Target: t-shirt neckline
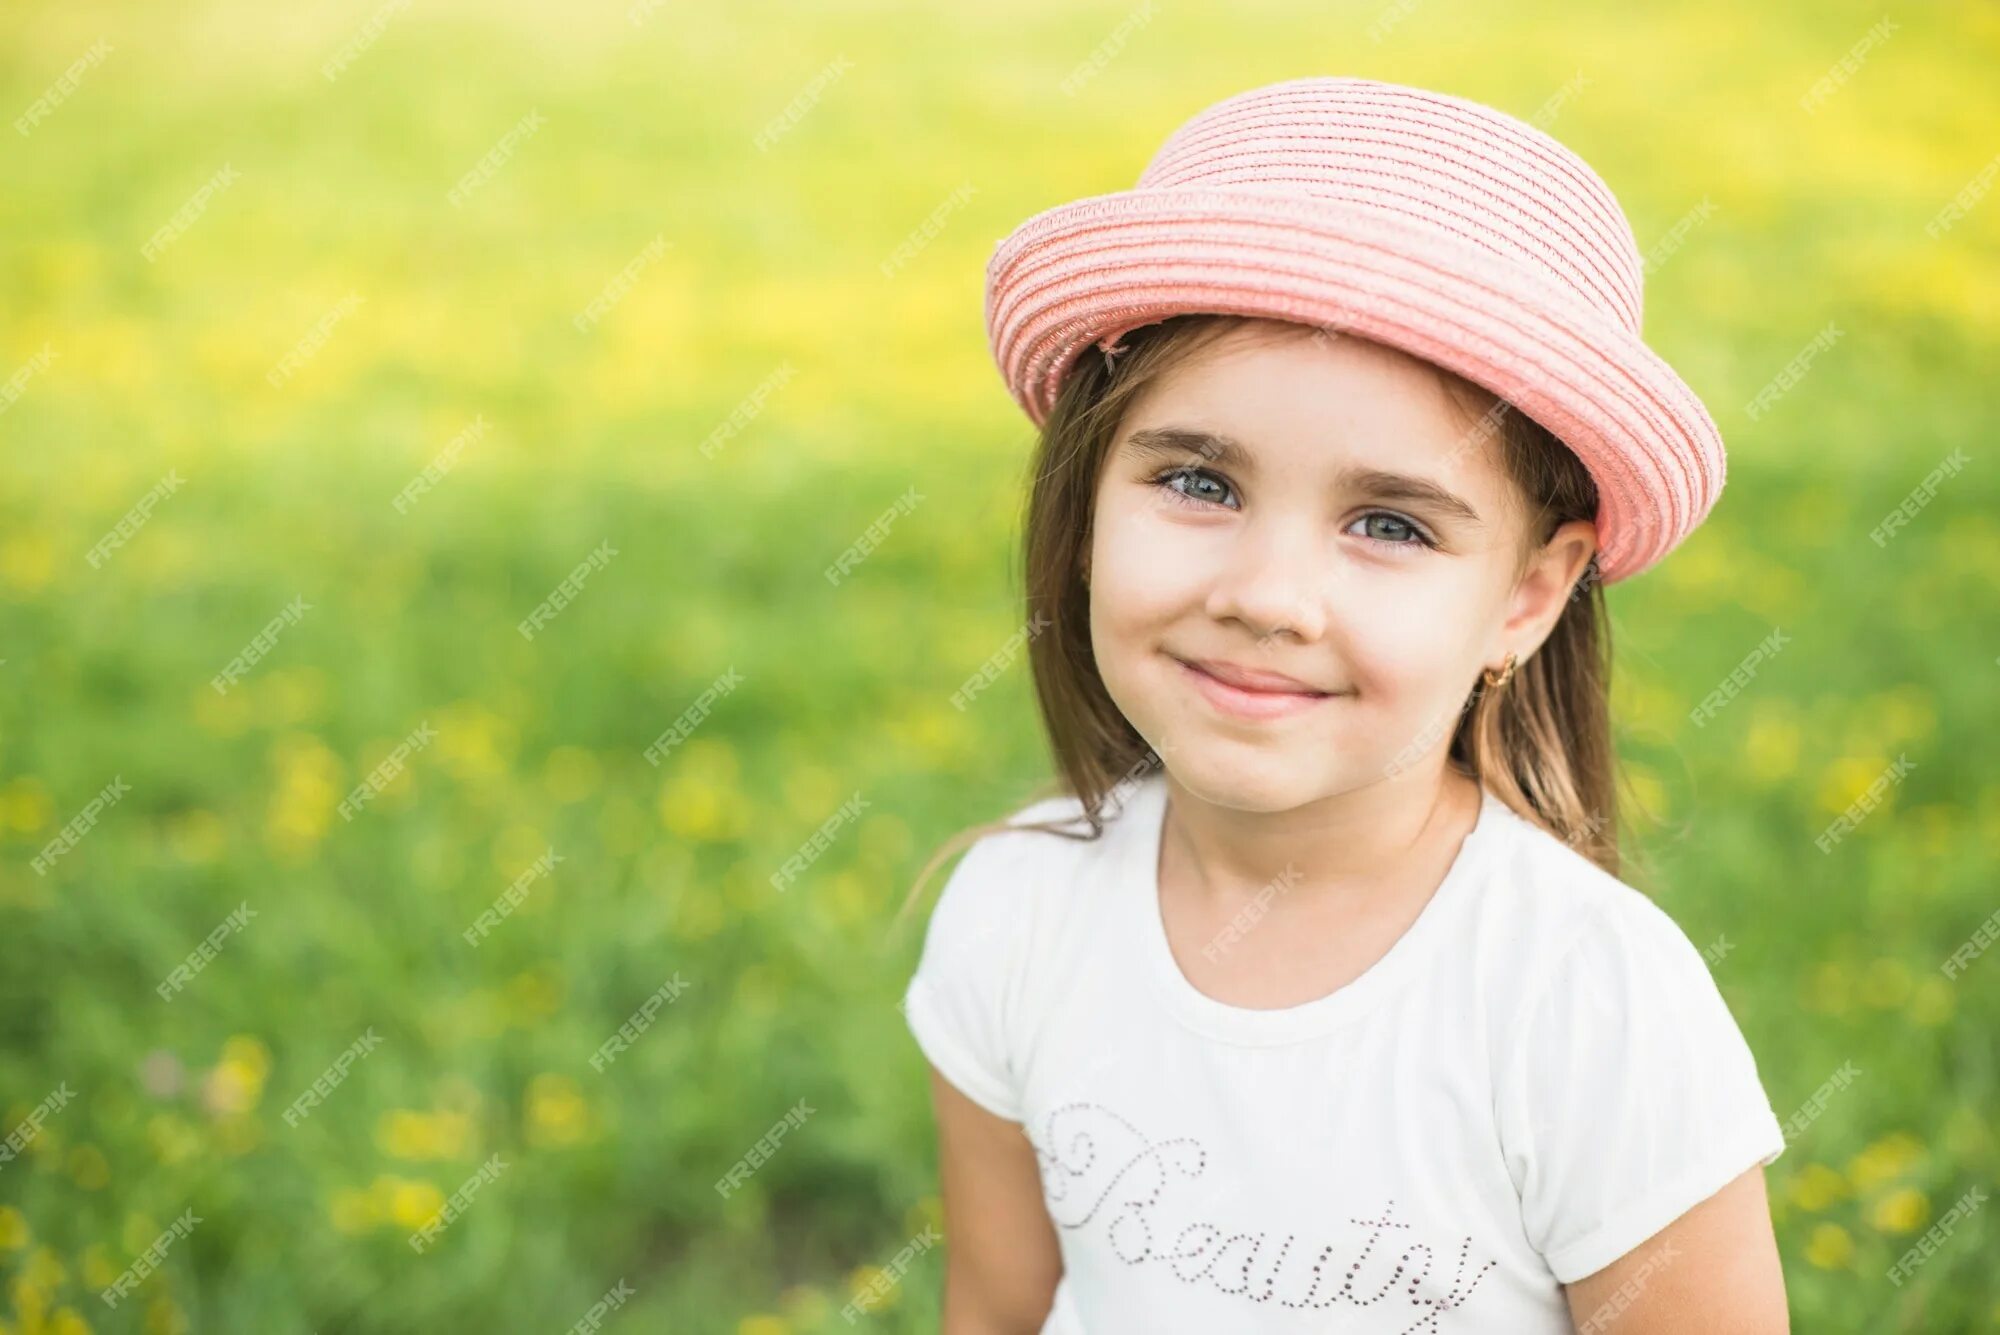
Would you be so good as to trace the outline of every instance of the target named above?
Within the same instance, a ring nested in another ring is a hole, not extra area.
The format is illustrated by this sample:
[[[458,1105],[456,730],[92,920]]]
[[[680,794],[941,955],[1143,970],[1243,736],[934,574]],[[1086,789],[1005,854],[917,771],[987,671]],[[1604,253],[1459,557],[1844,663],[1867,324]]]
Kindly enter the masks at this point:
[[[1434,949],[1447,920],[1460,911],[1473,893],[1489,860],[1487,848],[1514,814],[1482,784],[1479,814],[1438,886],[1415,921],[1368,970],[1331,993],[1291,1007],[1268,1009],[1238,1007],[1204,994],[1186,978],[1169,945],[1160,904],[1158,873],[1168,795],[1164,775],[1156,771],[1136,792],[1128,812],[1134,817],[1123,854],[1126,921],[1132,925],[1155,996],[1183,1025],[1206,1037],[1243,1046],[1282,1044],[1321,1036],[1365,1014],[1420,968]]]

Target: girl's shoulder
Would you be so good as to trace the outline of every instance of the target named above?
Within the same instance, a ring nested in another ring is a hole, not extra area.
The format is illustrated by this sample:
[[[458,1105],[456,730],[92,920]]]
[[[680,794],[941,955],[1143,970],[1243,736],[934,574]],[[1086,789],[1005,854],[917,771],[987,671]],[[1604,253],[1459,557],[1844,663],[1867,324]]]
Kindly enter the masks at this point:
[[[1506,838],[1495,840],[1494,864],[1479,896],[1478,915],[1486,941],[1496,943],[1524,997],[1544,992],[1552,978],[1590,979],[1621,991],[1637,986],[1664,986],[1681,993],[1709,994],[1715,987],[1707,956],[1677,916],[1654,897],[1612,873],[1540,825],[1502,807]]]

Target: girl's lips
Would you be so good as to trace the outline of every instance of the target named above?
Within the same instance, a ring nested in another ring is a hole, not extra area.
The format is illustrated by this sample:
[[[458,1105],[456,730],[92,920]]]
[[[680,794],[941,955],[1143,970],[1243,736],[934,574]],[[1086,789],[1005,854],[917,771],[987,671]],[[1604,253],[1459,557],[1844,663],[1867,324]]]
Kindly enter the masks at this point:
[[[1330,694],[1288,691],[1249,690],[1228,684],[1181,660],[1176,659],[1177,666],[1193,686],[1219,712],[1238,718],[1265,719],[1289,716],[1301,713],[1334,697]]]

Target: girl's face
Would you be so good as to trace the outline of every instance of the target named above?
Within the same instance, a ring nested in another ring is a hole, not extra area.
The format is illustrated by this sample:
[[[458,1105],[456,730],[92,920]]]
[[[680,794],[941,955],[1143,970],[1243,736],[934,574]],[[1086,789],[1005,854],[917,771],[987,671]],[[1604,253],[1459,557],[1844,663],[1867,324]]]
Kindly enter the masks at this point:
[[[1525,659],[1552,627],[1596,545],[1589,522],[1566,523],[1517,580],[1527,518],[1512,482],[1500,471],[1497,417],[1469,421],[1431,368],[1399,351],[1355,337],[1320,338],[1304,327],[1257,322],[1228,331],[1144,389],[1128,410],[1099,477],[1089,560],[1091,636],[1098,666],[1113,701],[1189,789],[1235,809],[1279,812],[1404,771],[1435,772],[1482,666],[1500,666],[1510,650]],[[1290,694],[1241,693],[1215,679],[1249,673],[1291,678]]]

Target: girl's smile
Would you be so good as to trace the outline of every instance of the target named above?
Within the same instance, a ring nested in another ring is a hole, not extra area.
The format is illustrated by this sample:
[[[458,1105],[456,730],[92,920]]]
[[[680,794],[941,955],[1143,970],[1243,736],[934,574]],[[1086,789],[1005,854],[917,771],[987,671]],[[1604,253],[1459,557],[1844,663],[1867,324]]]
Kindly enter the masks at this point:
[[[1262,720],[1292,716],[1309,710],[1334,697],[1334,693],[1303,689],[1288,689],[1273,685],[1246,685],[1255,675],[1227,664],[1197,664],[1174,658],[1181,672],[1199,694],[1219,711],[1236,718]]]

